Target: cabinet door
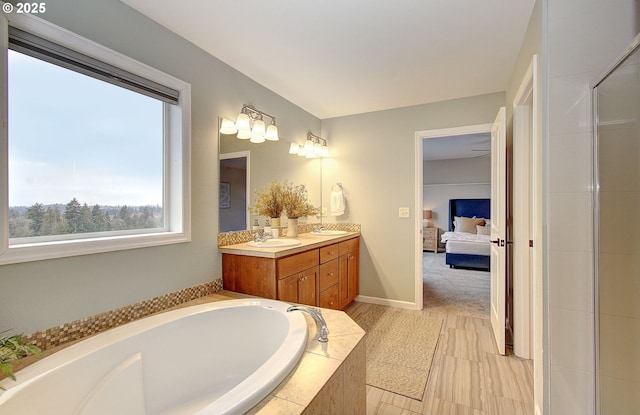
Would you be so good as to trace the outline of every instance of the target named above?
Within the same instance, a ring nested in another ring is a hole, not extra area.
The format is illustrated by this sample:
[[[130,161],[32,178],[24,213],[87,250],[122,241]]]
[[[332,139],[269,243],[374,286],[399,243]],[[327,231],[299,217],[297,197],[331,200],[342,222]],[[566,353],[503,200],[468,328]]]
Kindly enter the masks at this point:
[[[302,304],[317,306],[317,299],[316,292],[317,288],[318,272],[318,267],[316,266],[301,273],[298,282],[298,302]]]
[[[308,305],[317,306],[317,297],[316,292],[317,288],[318,268],[317,266],[304,271],[279,280],[278,281],[278,299],[287,302],[304,304]]]
[[[359,259],[358,254],[360,252],[356,251],[347,255],[348,288],[348,301],[350,302],[354,300],[359,293]]]
[[[300,277],[297,273],[286,278],[280,279],[277,281],[278,289],[278,299],[282,301],[294,303],[298,303],[298,281]]]
[[[359,293],[359,265],[358,250],[341,256],[339,260],[339,295],[341,307],[342,308],[346,307]]]

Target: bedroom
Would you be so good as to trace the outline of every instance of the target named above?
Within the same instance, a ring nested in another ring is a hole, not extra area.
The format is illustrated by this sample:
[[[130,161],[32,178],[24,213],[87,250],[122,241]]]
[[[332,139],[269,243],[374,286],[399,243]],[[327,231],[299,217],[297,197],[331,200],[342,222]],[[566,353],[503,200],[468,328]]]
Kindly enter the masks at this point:
[[[457,216],[489,217],[488,211],[484,214],[455,213],[455,206],[477,208],[476,206],[460,205],[450,201],[472,199],[471,204],[481,203],[478,213],[488,209],[491,194],[490,133],[476,133],[423,139],[423,239],[424,307],[489,319],[489,304],[490,280],[488,270],[489,259],[487,251],[489,236],[477,234],[487,232],[489,222],[478,219],[479,231],[476,227],[476,220],[466,220],[468,226],[461,232],[460,226],[456,227],[457,232],[453,232],[451,213]],[[454,249],[447,248],[445,241],[457,238],[487,240],[480,244],[463,241],[453,241],[448,244]],[[455,248],[456,242],[463,250]]]

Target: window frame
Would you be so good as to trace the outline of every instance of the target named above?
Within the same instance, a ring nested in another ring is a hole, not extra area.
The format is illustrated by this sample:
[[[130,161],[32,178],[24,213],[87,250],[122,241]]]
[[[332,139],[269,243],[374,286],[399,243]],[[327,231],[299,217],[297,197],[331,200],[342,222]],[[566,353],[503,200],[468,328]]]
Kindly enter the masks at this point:
[[[27,14],[0,14],[0,47],[3,53],[0,59],[0,120],[2,127],[0,138],[0,265],[148,247],[187,242],[191,242],[190,147],[190,137],[191,89],[190,84],[37,17]],[[124,235],[110,235],[80,234],[70,240],[68,234],[56,241],[40,241],[10,245],[8,223],[9,218],[8,193],[8,94],[7,76],[8,68],[7,55],[9,26],[22,30],[149,80],[179,91],[178,105],[165,104],[164,131],[165,131],[163,181],[164,191],[165,231],[151,230],[142,233],[138,230]]]

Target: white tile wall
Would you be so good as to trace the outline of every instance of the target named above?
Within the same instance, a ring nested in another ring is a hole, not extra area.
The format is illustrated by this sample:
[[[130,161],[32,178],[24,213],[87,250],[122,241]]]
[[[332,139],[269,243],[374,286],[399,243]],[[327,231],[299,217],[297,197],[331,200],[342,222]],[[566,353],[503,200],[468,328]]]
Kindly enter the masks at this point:
[[[591,150],[592,122],[589,83],[617,58],[633,39],[638,28],[636,23],[638,2],[630,0],[547,0],[548,94],[549,114],[547,198],[548,218],[550,357],[551,362],[549,408],[551,414],[586,415],[595,414],[594,392],[595,350],[593,299],[592,241]]]

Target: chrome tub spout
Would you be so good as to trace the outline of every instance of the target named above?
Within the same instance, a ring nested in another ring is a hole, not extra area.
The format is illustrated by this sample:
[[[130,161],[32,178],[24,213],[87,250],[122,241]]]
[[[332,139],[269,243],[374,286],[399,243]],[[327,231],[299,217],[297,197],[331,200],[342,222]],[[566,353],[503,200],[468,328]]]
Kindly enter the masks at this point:
[[[304,312],[310,315],[314,320],[316,324],[317,330],[317,340],[321,342],[328,342],[328,337],[329,331],[326,323],[320,309],[315,308],[311,307],[303,306],[297,305],[299,306],[292,306],[287,309],[287,312],[295,311],[299,311]]]

